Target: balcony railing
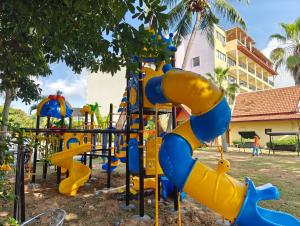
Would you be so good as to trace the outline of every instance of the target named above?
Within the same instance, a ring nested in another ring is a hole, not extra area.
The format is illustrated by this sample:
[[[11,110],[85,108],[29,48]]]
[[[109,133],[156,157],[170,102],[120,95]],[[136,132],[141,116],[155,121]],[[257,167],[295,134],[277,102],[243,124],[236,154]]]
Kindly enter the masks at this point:
[[[262,73],[258,72],[256,74],[258,78],[262,79],[263,75],[262,77]]]
[[[240,80],[239,83],[241,86],[247,87],[247,82],[243,80]]]
[[[231,84],[237,83],[237,82],[236,78],[232,77],[233,76],[228,76],[228,82]]]
[[[237,65],[236,64],[236,61],[235,61],[232,59],[228,57],[228,62],[227,60],[228,67],[233,66]]]
[[[249,85],[249,88],[254,91],[256,91],[256,87],[253,85]]]
[[[255,70],[252,68],[248,67],[248,71],[253,74],[255,74]]]
[[[239,62],[239,66],[245,69],[247,68],[246,64],[245,63]]]

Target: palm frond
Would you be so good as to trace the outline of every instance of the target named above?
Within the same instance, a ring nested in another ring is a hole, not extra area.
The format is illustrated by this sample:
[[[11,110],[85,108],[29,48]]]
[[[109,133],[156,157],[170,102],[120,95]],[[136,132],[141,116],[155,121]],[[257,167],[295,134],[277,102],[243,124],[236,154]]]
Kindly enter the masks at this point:
[[[243,2],[247,4],[248,4],[252,1],[248,0],[236,0],[239,2]]]
[[[179,0],[162,0],[161,3],[163,5],[165,5],[171,7],[175,6],[178,1]]]
[[[175,45],[177,46],[181,43],[182,39],[190,33],[192,29],[192,14],[191,14],[187,11],[186,11],[182,18],[184,18],[180,21],[179,21],[176,27],[176,32],[174,38]]]
[[[187,9],[184,1],[180,1],[177,5],[173,7],[169,13],[169,17],[168,22],[169,26],[173,27],[174,26],[178,23],[184,19],[184,15],[186,15]]]
[[[297,65],[300,65],[300,56],[289,56],[286,61],[287,68],[292,71]]]
[[[201,16],[201,20],[199,28],[206,36],[209,44],[213,47],[214,45],[214,25],[219,23],[219,18],[216,17],[212,11],[210,7],[207,7]]]
[[[206,73],[206,74],[210,81],[212,81],[214,84],[216,81],[215,76],[210,73]]]
[[[280,43],[286,43],[287,39],[286,37],[280,34],[274,34],[270,36],[270,40],[275,40],[279,42]]]
[[[284,31],[286,35],[287,39],[295,39],[297,35],[297,29],[295,24],[294,23],[290,23],[286,24],[287,23],[281,23],[280,25]]]
[[[275,49],[271,52],[270,57],[274,64],[276,70],[281,66],[282,66],[285,60],[285,52],[284,48],[279,47]]]
[[[30,106],[29,113],[31,116],[32,112],[32,111],[36,110],[38,106],[38,104],[33,104],[35,105]]]
[[[299,33],[300,33],[300,17],[296,19],[295,22],[296,28]]]
[[[238,24],[244,29],[246,29],[246,24],[242,17],[241,16],[235,8],[225,0],[215,0],[213,3],[214,6],[216,10],[222,17],[226,18],[229,22],[234,24]]]

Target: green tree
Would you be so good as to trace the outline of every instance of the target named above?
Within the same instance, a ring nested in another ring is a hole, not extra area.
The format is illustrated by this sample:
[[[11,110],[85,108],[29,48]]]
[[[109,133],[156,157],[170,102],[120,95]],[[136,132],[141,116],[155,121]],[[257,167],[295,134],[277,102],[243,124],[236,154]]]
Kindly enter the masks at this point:
[[[27,127],[32,127],[34,126],[35,116],[31,116],[26,113],[22,110],[21,109],[13,108],[11,107],[9,110],[8,120],[10,125],[11,124],[18,125],[18,127],[24,128]],[[0,114],[3,110],[3,106],[0,106]]]
[[[294,21],[296,22],[290,23],[281,23],[280,25],[283,30],[283,34],[274,34],[270,36],[270,38],[279,42],[279,47],[275,48],[271,53],[270,58],[274,63],[276,71],[281,66],[285,67],[289,71],[290,71],[294,79],[296,85],[300,85],[300,17]]]
[[[239,14],[231,4],[229,4],[227,0],[163,0],[163,2],[173,8],[169,11],[169,25],[175,28],[176,32],[175,38],[175,42],[179,44],[183,38],[191,33],[186,49],[182,66],[182,69],[185,69],[187,64],[188,59],[192,46],[192,44],[195,38],[197,31],[200,30],[205,33],[209,41],[213,44],[213,38],[214,24],[218,24],[219,20],[218,16],[224,18],[231,23],[237,24],[241,25],[245,30],[246,27],[245,22]],[[243,0],[237,0],[240,2]],[[244,0],[247,2],[249,0]]]
[[[225,93],[225,97],[229,100],[234,101],[236,92],[238,91],[239,87],[240,86],[236,83],[229,83],[228,81],[229,73],[228,75],[229,69],[229,68],[216,67],[214,70],[214,74],[208,73],[206,73],[206,74],[213,83],[221,89],[223,89]],[[228,147],[228,145],[226,139],[226,135],[225,132],[222,136],[222,145],[225,152],[227,151]]]
[[[235,99],[235,95],[238,90],[239,86],[237,83],[229,83],[228,81],[229,73],[229,68],[216,67],[213,74],[209,73],[206,73],[210,80],[221,89],[223,89],[225,92],[225,96],[230,99],[233,100]]]
[[[46,76],[52,73],[48,64],[63,61],[76,73],[80,73],[84,67],[93,72],[99,71],[114,73],[119,70],[121,66],[131,66],[130,62],[132,57],[146,55],[146,50],[151,52],[151,42],[146,38],[148,34],[142,26],[151,20],[153,28],[163,27],[166,16],[163,12],[167,7],[161,6],[159,0],[139,0],[137,4],[135,0],[66,0],[60,1],[56,0],[20,1],[2,0],[0,6],[0,90],[5,96],[5,102],[2,114],[2,131],[7,130],[9,108],[12,100],[19,98],[24,102],[29,104],[33,100],[37,100],[41,90],[31,77],[36,76]],[[133,20],[124,18],[131,15]],[[132,24],[142,24],[137,28]],[[0,164],[1,162],[1,151],[0,153]],[[137,22],[128,23],[134,20]]]

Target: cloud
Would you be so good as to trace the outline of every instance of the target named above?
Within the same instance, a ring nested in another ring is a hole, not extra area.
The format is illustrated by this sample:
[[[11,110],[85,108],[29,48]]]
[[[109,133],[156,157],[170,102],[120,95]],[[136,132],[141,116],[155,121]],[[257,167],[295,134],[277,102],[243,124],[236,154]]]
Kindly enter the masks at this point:
[[[42,86],[43,92],[44,95],[54,94],[59,90],[63,92],[63,95],[67,98],[81,98],[85,99],[86,97],[86,90],[87,86],[86,77],[82,76],[78,76],[76,79],[76,75],[72,80],[68,79],[59,79],[50,83],[47,83]]]
[[[87,71],[85,70],[79,75],[73,73],[70,69],[65,66],[57,65],[53,66],[53,73],[51,76],[44,78],[40,78],[38,82],[42,90],[42,95],[46,96],[52,94],[56,94],[57,90],[62,91],[64,97],[73,105],[80,106],[86,102],[87,80]]]
[[[275,77],[274,84],[275,88],[286,87],[295,85],[293,78],[290,73],[291,72],[286,71],[284,67],[283,69],[282,67],[277,70],[278,71],[278,75]],[[271,51],[280,46],[280,44],[275,40],[270,40],[272,41],[268,42],[267,47],[262,50],[262,52],[266,57],[270,58]]]

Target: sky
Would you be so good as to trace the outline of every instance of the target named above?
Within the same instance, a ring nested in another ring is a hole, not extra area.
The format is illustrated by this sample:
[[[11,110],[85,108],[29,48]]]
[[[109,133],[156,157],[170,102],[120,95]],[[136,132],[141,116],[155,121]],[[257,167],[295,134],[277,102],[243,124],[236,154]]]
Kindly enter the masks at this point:
[[[269,35],[282,32],[278,23],[282,22],[286,23],[293,22],[298,17],[300,16],[300,0],[250,0],[250,4],[241,3],[237,3],[237,1],[230,1],[239,12],[246,22],[247,26],[247,33],[255,40],[257,48],[261,50],[268,57],[272,49],[276,48],[277,44],[276,42],[269,42]],[[86,79],[87,75],[87,71],[83,71],[80,75],[76,75],[63,63],[51,64],[52,75],[46,78],[38,79],[38,82],[43,90],[42,93],[44,95],[55,94],[57,90],[62,91],[67,100],[71,103],[73,107],[82,107],[86,102],[86,94],[87,84]],[[293,81],[289,74],[283,70],[279,70],[280,75],[275,80],[275,87],[293,86]],[[11,106],[20,108],[27,112],[30,107],[25,105],[19,101],[14,101]],[[222,26],[226,28],[231,27],[226,23],[222,22]],[[0,104],[4,104],[2,99]]]

